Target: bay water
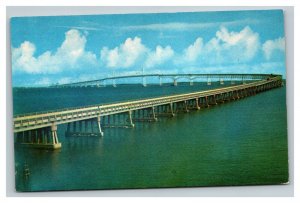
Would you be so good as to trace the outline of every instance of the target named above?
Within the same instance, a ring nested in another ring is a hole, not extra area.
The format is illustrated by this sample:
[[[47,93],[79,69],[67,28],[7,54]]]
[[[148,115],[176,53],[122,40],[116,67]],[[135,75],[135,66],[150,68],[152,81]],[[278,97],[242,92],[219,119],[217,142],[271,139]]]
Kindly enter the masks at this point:
[[[281,87],[246,98],[187,113],[178,114],[172,118],[161,118],[156,122],[135,123],[135,128],[104,128],[104,137],[64,137],[66,125],[58,125],[58,139],[62,144],[62,148],[56,151],[15,147],[15,164],[16,186],[17,191],[81,190],[128,188],[192,187],[203,186],[274,184],[288,183],[287,123],[285,87]],[[13,88],[13,112],[15,116],[20,114],[107,103],[183,93],[193,92],[217,87],[216,83],[211,86],[202,84],[171,86],[150,85],[146,87],[135,85],[121,85],[117,87],[85,88]],[[25,164],[30,172],[29,178],[25,178],[23,172]]]

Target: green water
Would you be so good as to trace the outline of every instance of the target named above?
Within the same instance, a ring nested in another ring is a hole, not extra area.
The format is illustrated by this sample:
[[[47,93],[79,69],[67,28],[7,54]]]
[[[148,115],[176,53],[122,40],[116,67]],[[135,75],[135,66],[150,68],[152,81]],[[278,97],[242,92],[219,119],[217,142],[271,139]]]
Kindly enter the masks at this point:
[[[275,184],[288,182],[287,128],[286,115],[285,88],[278,88],[236,101],[218,105],[208,108],[183,114],[178,114],[173,118],[160,118],[158,122],[146,123],[136,123],[135,128],[131,129],[116,128],[104,129],[105,137],[65,137],[64,132],[67,126],[61,125],[58,130],[59,140],[62,144],[62,148],[56,151],[16,148],[15,152],[16,168],[16,187],[18,191],[69,190],[128,188],[185,187],[196,186]],[[24,178],[23,173],[24,163],[28,164],[30,171],[30,178]],[[130,87],[130,92],[137,92],[140,87],[134,88]],[[14,106],[18,97],[18,93],[14,92]],[[84,91],[80,92],[76,102],[81,99],[80,95],[85,95]]]

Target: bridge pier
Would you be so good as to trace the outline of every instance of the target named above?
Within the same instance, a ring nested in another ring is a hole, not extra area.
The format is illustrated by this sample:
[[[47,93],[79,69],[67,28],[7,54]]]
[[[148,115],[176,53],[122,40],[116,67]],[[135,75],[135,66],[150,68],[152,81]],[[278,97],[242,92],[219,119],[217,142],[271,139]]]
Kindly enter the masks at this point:
[[[210,86],[211,84],[211,79],[209,78],[207,78],[207,85]]]
[[[143,86],[146,87],[147,86],[146,79],[147,78],[143,77]]]
[[[132,117],[132,112],[131,109],[128,113],[129,125],[129,126],[133,128],[135,125],[133,124]]]
[[[239,94],[239,92],[237,91],[235,91],[235,95],[236,95],[235,99],[240,99]]]
[[[101,126],[101,118],[99,115],[97,118],[97,124],[98,130],[101,136],[105,135],[104,134],[102,131]]]
[[[173,103],[170,103],[169,106],[170,113],[173,118],[175,115],[173,108]]]
[[[57,128],[56,124],[52,124],[52,125],[48,127],[31,130],[25,131],[18,133],[16,133],[16,144],[26,147],[34,148],[49,149],[57,149],[61,148],[61,144],[58,140],[57,132]]]
[[[209,104],[208,96],[205,96],[205,101],[206,107],[207,107],[211,106]]]
[[[222,79],[220,79],[220,85],[224,85],[224,80]]]
[[[201,106],[200,108],[199,101],[199,99],[197,98],[195,99],[195,103],[196,107],[195,105],[196,110],[200,110]]]
[[[176,86],[177,86],[177,79],[173,79],[173,85]]]
[[[115,79],[113,79],[113,87],[117,87]]]

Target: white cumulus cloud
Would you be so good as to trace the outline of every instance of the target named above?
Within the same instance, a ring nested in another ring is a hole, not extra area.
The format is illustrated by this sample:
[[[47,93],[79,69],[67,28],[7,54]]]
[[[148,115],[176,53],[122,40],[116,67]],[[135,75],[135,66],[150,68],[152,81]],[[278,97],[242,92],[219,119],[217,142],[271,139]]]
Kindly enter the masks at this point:
[[[142,42],[141,38],[137,37],[133,38],[135,39],[129,38],[127,38],[124,43],[120,44],[120,46],[113,48],[115,49],[110,49],[106,47],[102,48],[101,52],[100,53],[102,62],[108,67],[113,68],[127,68],[135,65],[145,54],[148,50],[147,49],[142,43]]]
[[[147,59],[145,63],[145,66],[148,67],[152,67],[156,65],[160,65],[169,60],[174,56],[174,52],[172,48],[170,46],[166,46],[164,49],[162,46],[158,45],[156,48],[156,50],[154,51],[149,52]]]
[[[206,49],[208,55],[211,60],[210,62],[211,64],[216,63],[234,63],[247,62],[253,59],[258,52],[260,47],[259,34],[252,31],[250,27],[247,26],[239,32],[229,32],[227,28],[223,27],[218,31],[216,33],[216,37],[212,38],[205,46],[205,51]]]
[[[199,37],[200,38],[197,38],[195,42],[187,48],[184,51],[184,56],[183,56],[186,61],[195,61],[201,53],[203,48],[203,39]]]
[[[199,37],[190,45],[185,49],[183,51],[182,56],[176,59],[176,62],[179,64],[206,65],[235,64],[248,62],[252,60],[257,54],[260,48],[259,34],[252,31],[250,27],[247,26],[238,32],[230,31],[226,27],[222,27],[216,32],[215,36],[210,39],[206,42],[204,42],[203,38]]]
[[[281,37],[274,40],[268,40],[263,44],[262,49],[264,53],[265,58],[268,60],[270,60],[272,56],[275,51],[279,51],[284,52],[285,50],[285,39],[282,37]]]
[[[18,71],[29,73],[37,74],[44,73],[57,73],[69,68],[79,68],[81,64],[96,64],[96,55],[90,52],[85,51],[86,37],[77,30],[73,29],[65,32],[65,39],[59,48],[55,52],[47,51],[38,56],[35,56],[36,48],[34,44],[28,41],[24,41],[20,46],[16,48],[12,48],[12,62],[13,70]]]

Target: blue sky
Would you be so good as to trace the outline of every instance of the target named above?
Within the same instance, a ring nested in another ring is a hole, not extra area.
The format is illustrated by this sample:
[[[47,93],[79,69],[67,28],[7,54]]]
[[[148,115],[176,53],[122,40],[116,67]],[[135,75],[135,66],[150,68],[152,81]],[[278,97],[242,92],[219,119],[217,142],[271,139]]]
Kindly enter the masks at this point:
[[[285,76],[285,44],[283,18],[283,12],[279,10],[255,11],[203,12],[181,13],[107,15],[73,16],[33,17],[19,17],[11,19],[11,38],[13,86],[45,86],[55,83],[67,83],[102,78],[114,73],[115,75],[141,72],[143,68],[146,73],[277,73]]]

